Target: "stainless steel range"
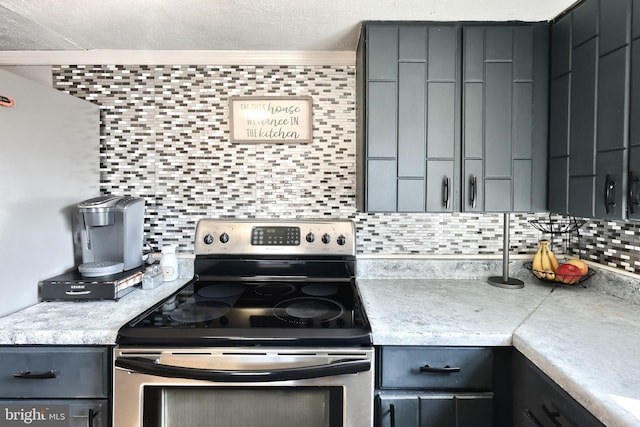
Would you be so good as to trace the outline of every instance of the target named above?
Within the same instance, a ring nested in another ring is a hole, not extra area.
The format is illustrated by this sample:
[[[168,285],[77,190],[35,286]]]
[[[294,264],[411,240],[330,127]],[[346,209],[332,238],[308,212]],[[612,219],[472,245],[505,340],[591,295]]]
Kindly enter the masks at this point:
[[[266,427],[284,426],[329,427],[368,427],[372,426],[373,398],[373,354],[370,328],[355,285],[355,229],[352,221],[240,221],[205,219],[198,222],[195,238],[194,278],[181,289],[120,329],[114,354],[114,425],[121,427],[215,427],[219,426]]]

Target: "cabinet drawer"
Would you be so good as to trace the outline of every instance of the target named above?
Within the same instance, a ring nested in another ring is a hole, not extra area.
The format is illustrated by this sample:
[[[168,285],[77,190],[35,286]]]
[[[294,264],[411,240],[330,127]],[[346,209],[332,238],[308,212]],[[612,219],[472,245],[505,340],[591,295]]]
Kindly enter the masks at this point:
[[[545,427],[564,426],[595,427],[605,427],[602,423],[598,420],[585,408],[530,361],[520,353],[516,352],[513,364],[514,373],[513,394],[514,398],[513,425],[519,427],[532,425]]]
[[[447,389],[462,389],[485,390],[492,388],[493,366],[493,352],[491,348],[462,347],[382,347],[380,353],[380,388]]]
[[[18,347],[0,347],[0,398],[93,398],[108,397],[108,386],[109,358],[108,347]]]

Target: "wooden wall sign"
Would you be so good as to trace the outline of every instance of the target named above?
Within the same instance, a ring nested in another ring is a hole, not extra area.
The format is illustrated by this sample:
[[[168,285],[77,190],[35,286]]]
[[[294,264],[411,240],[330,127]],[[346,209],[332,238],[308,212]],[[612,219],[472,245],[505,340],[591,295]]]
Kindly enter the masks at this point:
[[[231,97],[230,104],[230,134],[231,142],[242,143],[252,143],[269,142],[282,143],[289,142],[304,143],[312,141],[312,98],[308,96],[294,96],[290,97],[282,96],[257,96],[255,97]]]

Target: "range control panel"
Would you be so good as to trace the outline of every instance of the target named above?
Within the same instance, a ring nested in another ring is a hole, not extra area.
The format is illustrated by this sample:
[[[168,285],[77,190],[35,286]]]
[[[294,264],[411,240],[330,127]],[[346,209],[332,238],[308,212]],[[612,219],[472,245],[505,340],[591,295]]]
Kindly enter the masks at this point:
[[[287,221],[273,220],[269,221],[247,220],[225,220],[204,218],[200,220],[196,228],[195,243],[195,255],[229,254],[240,255],[282,254],[287,255],[355,255],[355,227],[353,222],[349,220],[307,220]]]
[[[300,244],[300,227],[282,226],[258,226],[252,228],[251,244],[254,245],[281,246],[296,246]]]

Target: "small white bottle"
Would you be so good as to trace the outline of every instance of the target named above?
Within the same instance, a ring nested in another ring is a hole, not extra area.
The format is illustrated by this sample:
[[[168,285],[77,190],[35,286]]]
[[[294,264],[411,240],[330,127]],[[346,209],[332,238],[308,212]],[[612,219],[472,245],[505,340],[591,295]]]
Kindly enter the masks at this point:
[[[160,266],[162,271],[164,281],[172,281],[178,279],[178,260],[176,254],[176,246],[171,245],[163,247],[161,251],[162,255],[160,262]]]

